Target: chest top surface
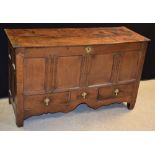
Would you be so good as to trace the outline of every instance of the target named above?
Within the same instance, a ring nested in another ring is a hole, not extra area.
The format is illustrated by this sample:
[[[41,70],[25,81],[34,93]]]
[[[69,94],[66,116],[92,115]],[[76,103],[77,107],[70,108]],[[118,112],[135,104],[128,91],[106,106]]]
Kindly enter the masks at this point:
[[[40,29],[5,29],[5,31],[11,43],[14,48],[23,47],[45,47],[64,46],[71,46],[90,45],[111,44],[113,44],[124,43],[149,41],[149,39],[133,31],[132,31],[125,27],[107,27],[103,28],[52,28],[44,29],[46,28]]]

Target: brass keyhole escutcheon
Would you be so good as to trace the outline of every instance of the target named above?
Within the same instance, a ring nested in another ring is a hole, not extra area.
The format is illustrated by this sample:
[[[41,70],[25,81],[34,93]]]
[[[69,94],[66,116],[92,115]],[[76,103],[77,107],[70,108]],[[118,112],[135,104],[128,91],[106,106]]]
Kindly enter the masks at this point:
[[[84,92],[80,95],[84,98],[82,99],[86,99],[86,96],[89,95],[85,92]]]
[[[90,47],[86,47],[85,49],[87,54],[91,54],[92,50],[92,48]]]
[[[45,98],[44,100],[45,106],[49,106],[50,99],[49,98]]]
[[[120,92],[119,89],[116,89],[115,92],[115,96],[118,96],[119,92]]]

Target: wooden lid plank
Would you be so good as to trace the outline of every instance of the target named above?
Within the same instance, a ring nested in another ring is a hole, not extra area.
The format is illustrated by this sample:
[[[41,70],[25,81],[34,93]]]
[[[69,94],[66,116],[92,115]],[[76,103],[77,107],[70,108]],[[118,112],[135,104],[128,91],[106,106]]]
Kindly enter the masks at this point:
[[[52,28],[44,29],[46,28],[40,29],[5,29],[5,31],[11,43],[14,48],[21,47],[45,47],[64,46],[72,46],[89,45],[110,44],[114,44],[130,42],[137,42],[150,41],[149,39],[137,33],[130,30],[125,27],[107,27],[105,28]]]

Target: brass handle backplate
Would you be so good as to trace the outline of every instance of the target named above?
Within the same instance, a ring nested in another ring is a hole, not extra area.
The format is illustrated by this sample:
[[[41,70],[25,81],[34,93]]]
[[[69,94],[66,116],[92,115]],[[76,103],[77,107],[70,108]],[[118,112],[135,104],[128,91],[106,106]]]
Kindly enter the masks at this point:
[[[86,99],[86,96],[89,95],[85,92],[84,92],[80,95],[84,98],[82,99]]]
[[[115,91],[115,96],[119,96],[118,95],[120,91],[121,90],[117,89]]]
[[[48,106],[49,105],[50,99],[49,98],[45,98],[44,100],[45,106]]]
[[[90,47],[86,47],[85,49],[87,54],[90,54],[92,52],[92,48]]]

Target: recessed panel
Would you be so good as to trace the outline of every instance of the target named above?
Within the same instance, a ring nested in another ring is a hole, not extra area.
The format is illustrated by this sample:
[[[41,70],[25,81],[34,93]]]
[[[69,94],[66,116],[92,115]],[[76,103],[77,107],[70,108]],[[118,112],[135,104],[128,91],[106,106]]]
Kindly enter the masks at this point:
[[[29,58],[24,60],[24,91],[27,92],[44,91],[45,83],[45,69],[46,63],[44,58]]]
[[[139,53],[137,52],[127,52],[122,55],[120,70],[119,77],[119,81],[125,81],[129,80],[136,79],[136,75],[138,67]]]
[[[58,57],[57,60],[56,77],[56,89],[60,89],[71,88],[79,87],[80,82],[81,66],[82,57],[80,56],[71,56],[67,57]]]
[[[113,62],[113,55],[111,54],[106,54],[104,55],[96,55],[92,56],[91,61],[91,63],[88,76],[88,84],[89,86],[94,85],[98,85],[102,84],[109,83],[111,82],[111,78]]]

